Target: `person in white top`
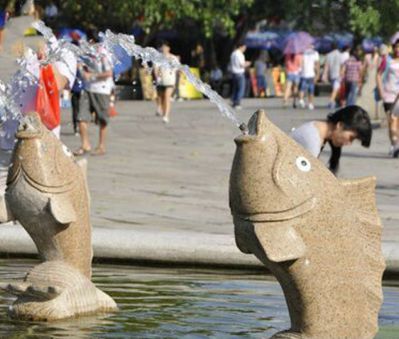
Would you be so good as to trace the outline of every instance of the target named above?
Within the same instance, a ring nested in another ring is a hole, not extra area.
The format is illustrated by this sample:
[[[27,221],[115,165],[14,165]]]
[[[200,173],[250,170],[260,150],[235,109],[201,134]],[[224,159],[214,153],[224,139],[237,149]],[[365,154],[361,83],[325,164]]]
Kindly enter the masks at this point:
[[[109,121],[109,116],[110,98],[112,90],[114,86],[113,77],[113,67],[112,62],[108,53],[101,45],[94,45],[100,41],[97,34],[94,30],[88,33],[89,42],[95,46],[95,53],[91,54],[87,54],[82,57],[83,62],[79,63],[79,71],[83,79],[84,86],[84,90],[79,102],[80,109],[77,115],[77,120],[79,124],[79,131],[81,138],[81,147],[74,152],[75,156],[80,156],[90,152],[93,155],[104,155],[106,151],[105,143],[106,141],[107,128]],[[99,126],[99,138],[98,145],[92,153],[88,130],[92,112],[94,112],[96,121]]]
[[[233,78],[232,95],[232,106],[237,109],[241,109],[240,103],[243,96],[244,96],[245,86],[245,68],[249,66],[250,62],[246,61],[245,58],[244,53],[246,49],[246,45],[242,42],[237,44],[236,48],[233,52],[230,57],[230,66]]]
[[[305,106],[304,98],[306,92],[308,95],[308,107],[311,111],[314,109],[314,105],[313,101],[314,97],[314,91],[315,83],[319,77],[320,67],[320,60],[319,53],[315,50],[312,44],[304,53],[303,55],[301,73],[301,81],[299,97],[299,104],[303,109]]]
[[[172,94],[175,88],[176,84],[177,77],[177,73],[176,69],[172,69],[163,67],[155,67],[154,71],[156,77],[157,91],[157,99],[156,97],[157,108],[156,115],[161,116],[164,123],[169,123],[170,119],[171,105]],[[170,45],[167,41],[163,41],[160,46],[160,52],[167,58],[171,60],[178,58],[170,52]]]
[[[340,74],[341,76],[342,57],[341,53],[338,49],[335,41],[332,46],[332,51],[327,54],[326,60],[324,65],[323,80],[325,82],[331,82],[332,90],[330,96],[330,101],[327,107],[331,109],[335,108],[337,96],[340,88],[341,83]]]

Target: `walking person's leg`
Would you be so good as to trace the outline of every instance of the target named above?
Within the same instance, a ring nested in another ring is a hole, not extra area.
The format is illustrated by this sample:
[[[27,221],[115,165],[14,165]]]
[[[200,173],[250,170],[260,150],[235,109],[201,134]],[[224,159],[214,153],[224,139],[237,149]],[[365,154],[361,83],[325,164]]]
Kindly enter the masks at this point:
[[[162,116],[162,91],[158,85],[157,89],[156,104],[156,116]]]
[[[238,95],[239,86],[238,81],[238,76],[237,74],[233,74],[232,81],[232,98],[231,96],[232,105],[233,107],[237,105]]]
[[[288,99],[290,98],[291,94],[291,89],[293,85],[293,83],[290,79],[290,75],[288,73],[287,80],[284,94],[284,98],[283,102],[284,106],[287,106],[288,104]]]
[[[81,95],[81,93],[76,92],[72,92],[71,100],[72,110],[72,119],[74,132],[75,134],[78,133],[78,120],[77,120],[79,112],[79,103]]]
[[[314,78],[309,78],[308,80],[307,78],[308,84],[308,108],[311,110],[315,109],[314,108],[314,97],[315,85]]]
[[[96,148],[96,153],[98,153],[98,155],[103,154],[105,154],[106,148],[106,144],[107,128],[107,124],[100,122],[99,127],[99,140],[98,145]]]
[[[104,155],[106,151],[106,144],[107,128],[109,120],[110,95],[106,94],[90,93],[93,108],[96,115],[96,119],[99,124],[99,139],[98,144],[94,152],[92,152],[92,155]]]
[[[296,100],[298,99],[299,91],[300,79],[299,75],[295,75],[295,77],[293,83],[292,95],[293,99],[293,108],[296,108]]]
[[[80,148],[73,153],[78,156],[83,155],[86,153],[91,151],[91,145],[89,137],[88,129],[88,125],[91,119],[91,104],[90,99],[87,92],[83,91],[81,94],[79,101],[79,110],[76,118],[78,122],[79,132],[81,140],[81,144]]]
[[[347,106],[354,105],[355,105],[356,101],[357,93],[357,83],[355,82],[348,82],[347,85],[349,87],[347,99]]]
[[[244,96],[245,91],[245,87],[246,83],[245,76],[244,74],[240,74],[238,77],[238,88],[237,95],[236,106],[240,107],[241,101],[241,100]]]
[[[167,87],[164,92],[164,110],[163,121],[166,123],[168,123],[170,119],[171,103],[172,94],[174,89],[172,88],[174,87]]]
[[[335,108],[335,105],[336,101],[340,86],[340,80],[338,79],[332,79],[331,83],[332,87],[331,95],[330,96],[330,103],[329,108]]]
[[[304,108],[305,106],[304,98],[307,91],[307,82],[303,77],[300,82],[299,99],[299,104],[301,108]]]

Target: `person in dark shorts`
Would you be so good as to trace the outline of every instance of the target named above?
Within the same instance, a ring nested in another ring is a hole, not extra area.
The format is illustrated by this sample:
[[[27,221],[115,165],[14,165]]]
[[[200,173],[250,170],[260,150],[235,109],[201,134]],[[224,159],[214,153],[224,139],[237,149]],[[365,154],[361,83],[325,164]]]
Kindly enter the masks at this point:
[[[156,115],[161,116],[164,123],[169,123],[170,119],[171,105],[171,100],[172,96],[176,83],[177,73],[175,69],[168,69],[164,67],[155,67],[155,72],[157,87],[156,85],[157,93],[157,108]],[[170,52],[170,46],[167,41],[163,41],[159,48],[160,52],[167,58],[171,60],[177,60],[177,57]]]
[[[109,120],[109,109],[111,92],[114,85],[112,77],[112,64],[110,58],[105,50],[101,47],[97,46],[95,55],[85,55],[82,62],[79,66],[79,71],[82,76],[84,83],[84,91],[82,92],[79,104],[79,111],[77,117],[79,124],[79,131],[81,138],[81,147],[73,153],[79,156],[90,152],[93,155],[103,155],[106,151],[105,143],[106,139],[107,127]],[[92,112],[95,112],[95,120],[100,129],[98,145],[95,150],[91,152],[91,144],[89,139],[88,128]],[[98,41],[97,36],[92,33],[89,42],[94,43]]]

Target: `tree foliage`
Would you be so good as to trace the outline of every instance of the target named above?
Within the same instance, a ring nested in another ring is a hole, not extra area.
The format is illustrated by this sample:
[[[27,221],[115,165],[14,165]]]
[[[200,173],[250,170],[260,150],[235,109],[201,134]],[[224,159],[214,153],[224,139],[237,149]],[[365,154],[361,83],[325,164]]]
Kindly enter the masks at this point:
[[[191,19],[198,23],[206,37],[212,37],[215,25],[220,25],[230,34],[234,34],[234,17],[245,7],[251,4],[254,0],[148,0],[144,1],[140,0],[88,0],[82,1],[70,0],[66,0],[61,3],[63,14],[71,24],[87,27],[91,26],[101,29],[108,27],[113,27],[123,31],[127,31],[132,27],[134,23],[139,25],[144,29],[147,34],[151,34],[154,30],[169,28],[173,26],[183,19]]]

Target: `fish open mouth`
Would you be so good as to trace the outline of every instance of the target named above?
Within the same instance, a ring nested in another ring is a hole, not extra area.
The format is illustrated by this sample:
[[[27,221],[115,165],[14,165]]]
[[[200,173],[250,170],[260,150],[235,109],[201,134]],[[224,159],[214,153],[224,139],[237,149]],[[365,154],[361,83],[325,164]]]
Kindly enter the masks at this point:
[[[268,222],[283,221],[293,219],[297,217],[301,216],[310,211],[314,208],[317,199],[313,197],[292,208],[286,210],[266,212],[255,213],[249,214],[237,213],[233,212],[234,216],[235,216],[243,220],[254,222]]]
[[[40,137],[43,133],[40,121],[38,117],[39,116],[29,115],[21,119],[18,128],[16,135],[17,139],[28,139],[33,138]]]

